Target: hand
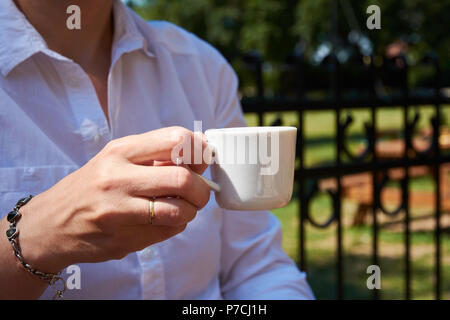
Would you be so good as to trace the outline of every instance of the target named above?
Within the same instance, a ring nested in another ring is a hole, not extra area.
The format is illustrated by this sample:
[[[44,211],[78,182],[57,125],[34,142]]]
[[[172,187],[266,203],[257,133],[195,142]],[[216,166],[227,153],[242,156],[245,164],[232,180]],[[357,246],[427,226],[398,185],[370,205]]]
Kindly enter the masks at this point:
[[[155,243],[163,241],[183,231],[188,223],[196,216],[196,212],[208,203],[211,190],[195,172],[201,174],[207,168],[206,164],[176,166],[170,161],[172,149],[188,137],[201,140],[202,150],[207,150],[206,139],[202,133],[196,134],[179,126],[152,131],[144,134],[125,137],[111,142],[83,167],[63,179],[48,190],[38,195],[22,208],[22,217],[19,223],[20,235],[20,242],[25,260],[35,268],[47,272],[56,272],[74,263],[103,261],[122,258],[131,252],[135,252]],[[149,200],[155,197],[153,224],[150,224]]]

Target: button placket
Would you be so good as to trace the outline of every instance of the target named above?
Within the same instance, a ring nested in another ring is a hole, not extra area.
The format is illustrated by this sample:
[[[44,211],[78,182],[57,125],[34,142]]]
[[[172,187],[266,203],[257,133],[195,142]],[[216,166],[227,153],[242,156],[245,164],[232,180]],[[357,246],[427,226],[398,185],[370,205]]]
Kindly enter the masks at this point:
[[[137,253],[138,258],[141,269],[141,280],[140,278],[143,299],[165,299],[165,285],[163,263],[157,246],[153,245],[142,250]]]
[[[88,160],[100,151],[106,144],[109,138],[109,128],[94,87],[87,74],[83,71],[81,67],[73,62],[60,62],[63,66],[60,76],[64,83],[68,94],[67,95],[76,123],[76,133],[80,135],[84,144],[86,155]]]

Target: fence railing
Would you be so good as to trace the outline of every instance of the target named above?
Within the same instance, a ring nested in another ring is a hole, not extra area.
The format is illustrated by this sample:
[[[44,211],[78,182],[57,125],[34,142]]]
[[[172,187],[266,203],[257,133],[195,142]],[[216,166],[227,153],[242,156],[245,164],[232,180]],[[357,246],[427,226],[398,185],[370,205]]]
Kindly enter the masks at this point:
[[[297,156],[300,161],[295,173],[299,203],[299,267],[303,270],[308,270],[308,260],[306,228],[307,223],[316,228],[328,228],[332,225],[336,225],[336,244],[335,277],[338,299],[345,298],[344,285],[345,283],[343,261],[345,253],[343,249],[343,211],[342,207],[344,190],[343,179],[352,174],[365,173],[370,175],[371,209],[372,221],[371,226],[371,260],[374,265],[379,265],[379,215],[402,217],[404,230],[404,277],[405,281],[404,298],[411,299],[412,270],[411,265],[411,217],[410,168],[426,166],[431,174],[435,188],[434,211],[434,295],[436,299],[441,298],[442,291],[441,220],[443,195],[442,194],[441,168],[446,163],[450,163],[450,154],[445,152],[440,140],[443,121],[441,113],[442,105],[450,103],[450,98],[442,93],[442,76],[439,62],[436,56],[428,55],[419,65],[427,64],[433,71],[431,86],[419,90],[408,87],[408,78],[411,67],[402,55],[384,62],[383,66],[375,67],[372,57],[361,57],[366,62],[341,65],[335,55],[330,54],[318,68],[320,81],[309,81],[315,77],[308,72],[308,64],[299,56],[289,57],[281,77],[283,91],[288,92],[266,98],[263,77],[263,61],[256,55],[245,55],[242,60],[252,73],[256,93],[253,97],[244,96],[242,103],[244,113],[257,113],[259,124],[263,125],[264,115],[269,112],[291,111],[296,115],[298,123]],[[312,110],[328,110],[334,114],[333,124],[317,123],[322,126],[333,125],[336,129],[333,143],[336,151],[335,161],[319,166],[305,166],[305,152],[306,148],[304,119],[306,112]],[[377,111],[387,107],[401,107],[403,112],[402,127],[399,134],[402,146],[399,156],[382,156],[378,145],[380,140],[377,119]],[[370,120],[364,125],[365,146],[356,153],[347,146],[348,129],[353,120],[350,112],[357,109],[370,110]],[[317,222],[310,209],[309,203],[322,191],[318,182],[331,178],[333,187],[325,190],[332,199],[332,215],[324,222]],[[435,113],[430,124],[430,131],[425,148],[418,148],[413,136],[417,130],[420,115],[414,108],[423,105],[432,105]],[[392,179],[391,171],[400,169],[402,174],[398,180],[401,191],[401,204],[393,210],[388,210],[382,200],[381,194],[387,183]],[[322,93],[318,99],[311,98],[307,93],[321,88]],[[379,290],[373,290],[373,299],[379,298]],[[282,124],[282,119],[278,118],[275,123]],[[350,73],[346,70],[356,70]],[[358,77],[364,80],[358,81]]]

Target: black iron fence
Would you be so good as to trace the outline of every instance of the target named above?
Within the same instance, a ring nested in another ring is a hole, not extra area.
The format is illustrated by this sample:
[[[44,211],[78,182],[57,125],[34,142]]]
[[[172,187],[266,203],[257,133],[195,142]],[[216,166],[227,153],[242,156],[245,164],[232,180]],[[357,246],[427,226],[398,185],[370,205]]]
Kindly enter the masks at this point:
[[[326,228],[336,225],[335,276],[338,300],[346,297],[343,261],[345,253],[343,249],[343,216],[347,213],[342,210],[344,187],[342,180],[351,174],[366,173],[371,177],[369,184],[372,201],[369,212],[371,216],[371,260],[374,265],[379,265],[379,215],[402,217],[404,237],[404,274],[400,275],[405,279],[404,298],[411,298],[412,271],[411,266],[411,216],[410,169],[416,167],[427,167],[435,185],[433,243],[435,247],[434,258],[434,298],[442,298],[442,258],[441,249],[443,202],[448,195],[443,195],[441,167],[450,162],[450,154],[445,151],[442,142],[443,120],[442,111],[443,105],[450,104],[450,98],[444,94],[442,74],[438,58],[431,54],[414,66],[409,66],[405,57],[400,56],[384,61],[376,67],[373,57],[359,57],[349,63],[341,64],[335,55],[331,54],[318,66],[311,66],[300,56],[290,56],[281,72],[279,93],[266,96],[263,75],[263,61],[255,54],[244,56],[242,60],[251,72],[255,95],[242,98],[243,111],[247,113],[256,113],[261,126],[266,113],[290,111],[295,113],[298,123],[297,155],[299,163],[296,173],[296,181],[299,203],[299,267],[303,270],[308,270],[306,224],[319,228]],[[334,115],[334,124],[318,123],[319,126],[333,125],[337,128],[333,141],[337,155],[333,162],[317,166],[305,166],[305,113],[312,110],[330,110]],[[383,156],[379,147],[380,137],[377,114],[378,109],[400,107],[403,112],[402,127],[399,133],[402,147],[399,156]],[[351,112],[357,109],[370,110],[370,120],[365,125],[365,147],[356,152],[347,146],[348,129],[353,120]],[[388,210],[382,200],[382,191],[392,178],[390,172],[395,169],[403,172],[398,181],[401,191],[401,203],[395,210]],[[413,138],[417,130],[420,114],[415,107],[424,105],[432,105],[435,112],[431,120],[429,133],[424,147],[419,148]],[[320,192],[326,192],[332,199],[332,213],[326,222],[318,222],[309,209],[311,201]],[[424,88],[409,88],[408,81],[410,70],[427,64],[432,72]],[[320,182],[331,178],[333,187],[321,191]],[[378,290],[373,290],[373,299],[381,298]],[[278,118],[274,123],[282,125],[282,118]]]

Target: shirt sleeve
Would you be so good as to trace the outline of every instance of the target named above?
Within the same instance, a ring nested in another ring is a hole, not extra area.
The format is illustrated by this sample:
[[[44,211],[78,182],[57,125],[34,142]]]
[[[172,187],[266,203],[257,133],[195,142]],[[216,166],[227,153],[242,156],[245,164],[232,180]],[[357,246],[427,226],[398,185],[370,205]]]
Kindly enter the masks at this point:
[[[220,277],[222,292],[225,299],[314,299],[314,296],[307,282],[305,273],[299,271],[296,265],[283,251],[281,247],[281,230],[279,221],[270,211],[223,211],[221,266]],[[216,128],[246,126],[238,96],[238,79],[231,67],[225,61],[221,66],[219,74],[215,115]]]

